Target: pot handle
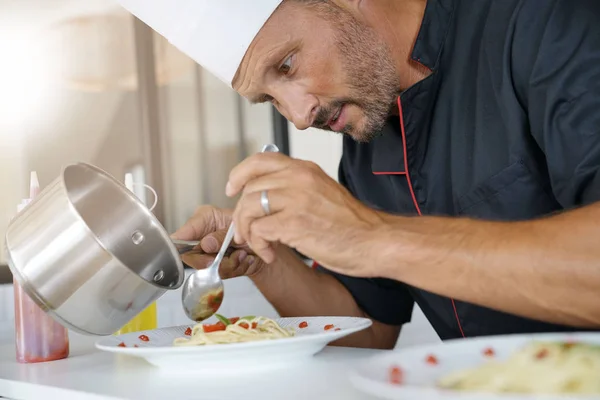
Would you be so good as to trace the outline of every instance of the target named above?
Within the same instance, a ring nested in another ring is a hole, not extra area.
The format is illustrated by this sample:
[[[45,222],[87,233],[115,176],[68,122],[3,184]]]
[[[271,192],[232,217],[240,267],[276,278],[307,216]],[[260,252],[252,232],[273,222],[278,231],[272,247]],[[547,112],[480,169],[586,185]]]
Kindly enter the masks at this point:
[[[149,211],[151,211],[151,212],[156,208],[158,201],[158,195],[156,191],[151,186],[147,184],[133,183],[134,186],[142,186],[152,193],[154,197],[154,201],[151,207],[149,207]]]

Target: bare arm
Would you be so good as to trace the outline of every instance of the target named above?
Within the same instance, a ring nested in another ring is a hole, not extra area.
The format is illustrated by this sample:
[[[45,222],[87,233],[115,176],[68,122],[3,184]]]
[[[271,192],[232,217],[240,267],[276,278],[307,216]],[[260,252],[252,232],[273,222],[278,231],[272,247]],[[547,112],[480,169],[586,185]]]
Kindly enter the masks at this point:
[[[352,296],[342,284],[332,276],[309,268],[290,250],[281,246],[276,262],[250,276],[253,281],[266,298],[272,303],[280,315],[285,317],[300,316],[345,316],[368,317],[358,306]],[[400,327],[388,325],[373,320],[371,328],[342,339],[333,344],[343,346],[377,348],[388,349],[394,347],[400,332]]]
[[[584,328],[600,328],[600,202],[580,209],[533,221],[505,223],[430,217],[408,218],[386,217],[387,229],[380,234],[379,256],[386,276],[435,293],[525,317]],[[394,264],[388,260],[397,260]]]

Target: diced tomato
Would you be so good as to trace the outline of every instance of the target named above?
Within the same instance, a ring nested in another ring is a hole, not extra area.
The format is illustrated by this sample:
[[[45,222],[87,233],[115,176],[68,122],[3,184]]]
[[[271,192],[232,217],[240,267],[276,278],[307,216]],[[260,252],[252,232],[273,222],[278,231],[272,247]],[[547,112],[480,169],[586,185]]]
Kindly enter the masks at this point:
[[[203,331],[206,333],[214,332],[218,331],[222,331],[226,330],[226,328],[225,324],[221,322],[218,322],[214,324],[207,324],[203,325]]]
[[[249,327],[248,323],[244,322],[241,323],[237,325],[240,327],[241,327],[245,329],[249,329]]]
[[[308,323],[305,321],[304,321],[299,324],[299,328],[304,329],[302,328],[306,328],[308,327]]]
[[[231,323],[232,324],[236,323],[240,318],[238,317],[232,317],[234,318],[229,318],[229,320]]]
[[[192,328],[190,327],[188,327],[185,332],[184,334],[187,336],[191,336],[192,334]]]
[[[149,341],[149,337],[145,335],[140,335],[139,338],[142,341],[148,342]]]
[[[253,322],[252,325],[252,329],[256,329],[258,324],[257,322]]]
[[[398,385],[401,385],[403,382],[403,373],[400,367],[396,366],[392,366],[390,369],[389,373],[389,377],[390,383]]]
[[[209,307],[216,307],[218,308],[222,302],[222,296],[223,295],[219,294],[215,296],[211,295],[210,294],[207,300],[207,305],[208,303]]]
[[[548,356],[548,352],[549,353],[547,349],[542,349],[536,354],[536,358],[538,359],[542,359]]]
[[[334,328],[334,325],[333,324],[329,324],[325,326],[324,329],[325,330],[329,330]]]
[[[491,347],[487,347],[489,348],[484,349],[483,354],[487,357],[493,357],[495,356],[495,352]]]
[[[125,343],[123,342],[122,342],[117,346],[120,347],[126,347]]]
[[[426,357],[426,362],[431,365],[438,365],[439,363],[438,359],[434,355],[430,355]]]

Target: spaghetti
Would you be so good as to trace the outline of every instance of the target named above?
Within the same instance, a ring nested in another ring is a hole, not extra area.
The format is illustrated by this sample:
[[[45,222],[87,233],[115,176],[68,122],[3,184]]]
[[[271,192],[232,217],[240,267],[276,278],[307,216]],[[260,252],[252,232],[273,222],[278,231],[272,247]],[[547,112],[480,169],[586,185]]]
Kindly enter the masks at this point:
[[[193,327],[190,338],[177,338],[174,342],[174,346],[198,346],[205,345],[237,343],[268,340],[287,338],[294,336],[296,332],[291,328],[283,328],[276,322],[270,318],[262,317],[247,317],[239,319],[233,319],[229,320],[223,317],[219,316],[220,322],[213,325],[198,324]]]
[[[501,393],[544,394],[600,394],[600,346],[582,343],[546,342],[533,342],[514,354],[504,362],[491,361],[477,368],[460,371],[444,377],[439,383],[440,387],[459,391]]]

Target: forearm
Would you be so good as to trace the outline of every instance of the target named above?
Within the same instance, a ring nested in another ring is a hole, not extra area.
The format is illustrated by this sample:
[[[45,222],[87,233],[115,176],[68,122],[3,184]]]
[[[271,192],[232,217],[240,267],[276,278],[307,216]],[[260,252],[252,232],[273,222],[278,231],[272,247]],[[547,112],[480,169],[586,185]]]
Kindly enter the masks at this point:
[[[278,251],[278,257],[276,262],[262,269],[251,278],[258,288],[274,307],[282,317],[309,316],[345,316],[368,317],[358,306],[352,296],[344,286],[331,275],[319,272],[307,267],[291,250],[284,248]],[[373,326],[369,329],[354,334],[334,343],[336,345],[354,347],[387,348],[393,347],[399,332],[399,328],[387,326],[374,321]]]
[[[388,254],[380,259],[398,260],[385,266],[386,276],[438,294],[530,318],[580,327],[600,327],[600,204],[534,221],[504,223],[431,217],[407,218],[392,217],[388,219],[388,231],[380,250]]]

